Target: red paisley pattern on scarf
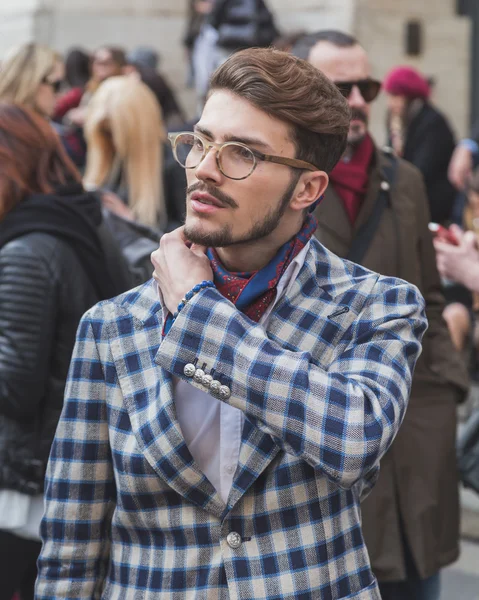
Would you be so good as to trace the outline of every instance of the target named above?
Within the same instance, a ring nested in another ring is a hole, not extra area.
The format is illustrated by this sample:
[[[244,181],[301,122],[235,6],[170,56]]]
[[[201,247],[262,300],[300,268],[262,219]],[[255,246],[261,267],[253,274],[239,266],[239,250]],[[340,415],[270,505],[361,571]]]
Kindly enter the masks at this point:
[[[258,322],[269,306],[275,300],[277,285],[287,268],[312,237],[317,227],[317,220],[313,215],[309,214],[302,228],[296,236],[282,246],[272,261],[261,270],[253,272],[230,272],[225,269],[220,260],[215,249],[209,248],[207,252],[213,270],[215,286],[222,295],[233,303],[241,311],[253,321]]]

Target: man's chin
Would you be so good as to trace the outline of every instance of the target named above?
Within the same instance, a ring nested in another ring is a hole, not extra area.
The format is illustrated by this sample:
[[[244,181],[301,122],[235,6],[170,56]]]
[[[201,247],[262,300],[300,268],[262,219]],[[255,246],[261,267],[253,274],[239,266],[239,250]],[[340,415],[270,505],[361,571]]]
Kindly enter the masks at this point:
[[[361,144],[366,137],[368,132],[367,133],[367,129],[362,129],[360,130],[350,131],[347,138],[347,144],[352,147],[356,147]]]
[[[231,235],[229,229],[227,228],[222,229],[205,226],[207,224],[201,223],[189,223],[187,218],[184,229],[185,237],[191,242],[198,245],[209,247],[219,247],[226,246],[231,244]]]

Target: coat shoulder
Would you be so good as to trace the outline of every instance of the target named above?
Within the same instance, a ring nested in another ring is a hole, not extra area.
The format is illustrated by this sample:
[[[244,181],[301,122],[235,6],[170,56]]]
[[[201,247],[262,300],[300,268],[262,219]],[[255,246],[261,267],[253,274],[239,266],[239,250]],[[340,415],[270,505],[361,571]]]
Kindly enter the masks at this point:
[[[88,320],[92,323],[101,323],[105,325],[127,320],[145,322],[156,314],[162,308],[157,288],[156,282],[152,279],[145,283],[119,295],[111,299],[105,300],[98,303],[85,313],[83,320]]]
[[[349,293],[369,293],[374,289],[374,293],[384,293],[388,290],[400,287],[409,290],[417,296],[420,304],[424,303],[422,296],[416,286],[396,277],[384,276],[365,267],[338,256],[321,244],[318,240],[314,239],[311,245],[311,256],[309,263],[313,268],[316,280],[319,286],[333,298]]]

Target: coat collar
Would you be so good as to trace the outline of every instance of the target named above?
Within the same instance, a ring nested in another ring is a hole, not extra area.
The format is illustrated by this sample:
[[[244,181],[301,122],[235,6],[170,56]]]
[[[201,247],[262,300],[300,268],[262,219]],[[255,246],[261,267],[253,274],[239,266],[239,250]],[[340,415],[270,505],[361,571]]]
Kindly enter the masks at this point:
[[[372,212],[380,190],[380,185],[383,180],[382,169],[385,159],[382,152],[375,146],[373,158],[370,169],[367,192],[357,218],[353,226],[350,222],[342,201],[331,183],[327,190],[323,201],[315,212],[320,225],[320,229],[324,228],[331,235],[338,238],[349,248],[355,235],[369,218]]]

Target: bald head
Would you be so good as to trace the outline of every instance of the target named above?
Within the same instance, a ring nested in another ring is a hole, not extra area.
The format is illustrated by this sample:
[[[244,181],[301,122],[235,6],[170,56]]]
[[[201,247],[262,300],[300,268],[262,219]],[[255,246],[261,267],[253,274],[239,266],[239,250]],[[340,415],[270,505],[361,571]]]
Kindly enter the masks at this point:
[[[322,39],[309,48],[308,60],[312,65],[320,70],[330,79],[336,83],[347,83],[358,82],[370,78],[370,66],[366,52],[354,39],[352,44],[344,45],[338,45],[332,41]],[[358,85],[353,85],[348,98],[348,103],[351,109],[352,116],[348,136],[348,144],[351,149],[360,144],[367,134],[370,111],[370,105],[361,94]]]
[[[329,78],[334,81],[352,81],[364,79],[370,77],[370,66],[366,51],[357,43],[351,46],[343,47],[338,46],[328,41],[319,41],[309,50],[308,60],[312,65],[319,69]]]

